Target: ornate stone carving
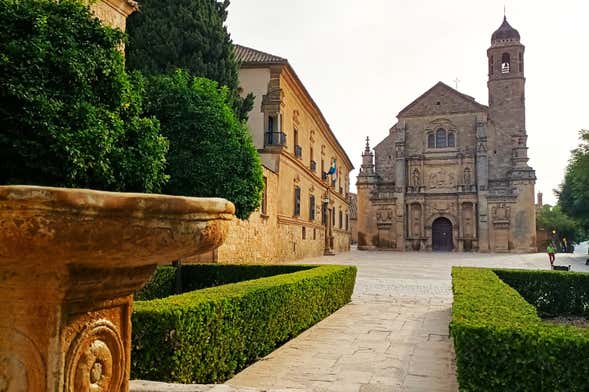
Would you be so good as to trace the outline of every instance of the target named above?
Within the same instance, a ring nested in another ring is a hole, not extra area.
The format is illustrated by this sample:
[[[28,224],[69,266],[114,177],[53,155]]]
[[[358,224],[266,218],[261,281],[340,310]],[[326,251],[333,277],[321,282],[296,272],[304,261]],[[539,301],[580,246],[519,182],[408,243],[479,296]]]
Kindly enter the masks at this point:
[[[494,222],[501,221],[509,221],[510,217],[510,207],[507,206],[503,203],[500,204],[492,207],[492,212],[493,220]]]
[[[450,172],[446,169],[441,168],[437,168],[430,171],[428,179],[428,185],[430,189],[444,189],[453,188],[456,184],[456,179],[454,174]]]
[[[122,340],[115,326],[107,320],[98,320],[80,332],[71,345],[66,358],[66,392],[111,392],[119,391],[126,369],[124,348]]]
[[[393,210],[389,208],[382,208],[384,209],[379,209],[376,214],[377,222],[378,223],[391,223],[393,219]]]
[[[412,181],[412,185],[415,187],[419,187],[421,184],[421,177],[419,169],[415,168],[413,171]]]
[[[471,185],[471,171],[468,167],[464,169],[464,178],[463,178],[465,186],[466,185]]]

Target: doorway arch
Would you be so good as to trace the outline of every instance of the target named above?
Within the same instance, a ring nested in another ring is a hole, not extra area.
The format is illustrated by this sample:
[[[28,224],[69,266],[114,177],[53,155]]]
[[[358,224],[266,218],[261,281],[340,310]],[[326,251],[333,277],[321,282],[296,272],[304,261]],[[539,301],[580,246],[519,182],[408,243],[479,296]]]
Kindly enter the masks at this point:
[[[452,232],[453,227],[451,222],[449,219],[442,217],[435,219],[432,225],[432,251],[453,251],[453,241]]]

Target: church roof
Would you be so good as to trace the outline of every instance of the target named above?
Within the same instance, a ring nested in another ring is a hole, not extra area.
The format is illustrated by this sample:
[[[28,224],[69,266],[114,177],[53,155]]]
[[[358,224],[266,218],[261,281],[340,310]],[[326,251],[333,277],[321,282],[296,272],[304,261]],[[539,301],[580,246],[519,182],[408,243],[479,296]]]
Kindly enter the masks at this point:
[[[428,115],[435,113],[450,113],[487,111],[488,107],[479,103],[472,97],[462,93],[440,81],[400,111],[397,117],[404,117]],[[453,101],[451,107],[447,107],[446,103],[450,98]],[[432,101],[437,103],[432,105]]]
[[[498,40],[513,39],[519,40],[520,36],[519,32],[510,25],[507,21],[505,15],[503,22],[499,28],[492,34],[491,42],[494,42]]]
[[[234,48],[235,54],[238,61],[243,64],[258,64],[256,65],[265,64],[287,64],[287,59],[277,56],[261,51],[240,45],[236,44],[235,43]]]

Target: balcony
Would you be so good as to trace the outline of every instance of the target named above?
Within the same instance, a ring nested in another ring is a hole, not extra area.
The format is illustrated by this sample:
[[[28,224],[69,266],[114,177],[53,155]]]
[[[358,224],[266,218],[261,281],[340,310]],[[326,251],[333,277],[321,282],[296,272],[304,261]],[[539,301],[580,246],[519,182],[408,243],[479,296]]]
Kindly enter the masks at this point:
[[[264,142],[265,146],[285,146],[286,144],[286,135],[284,132],[274,131],[267,131],[265,134],[265,138]]]
[[[311,160],[310,163],[310,169],[312,172],[316,172],[317,168],[317,165],[315,161]]]
[[[295,145],[294,152],[295,150],[295,156],[298,158],[302,158],[302,147],[298,145]]]

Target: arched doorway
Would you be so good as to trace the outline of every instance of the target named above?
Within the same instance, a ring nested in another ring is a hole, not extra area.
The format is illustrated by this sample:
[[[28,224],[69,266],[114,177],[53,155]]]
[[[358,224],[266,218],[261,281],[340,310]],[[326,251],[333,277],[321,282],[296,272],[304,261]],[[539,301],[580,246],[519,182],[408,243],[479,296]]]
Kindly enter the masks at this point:
[[[452,230],[452,223],[446,218],[441,217],[435,220],[432,225],[432,251],[452,251],[453,247]]]

